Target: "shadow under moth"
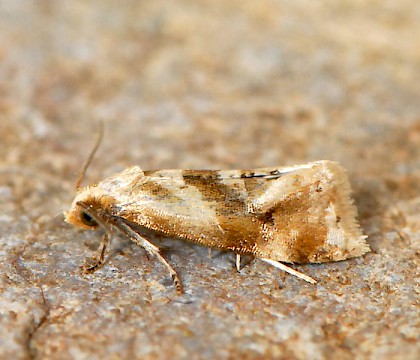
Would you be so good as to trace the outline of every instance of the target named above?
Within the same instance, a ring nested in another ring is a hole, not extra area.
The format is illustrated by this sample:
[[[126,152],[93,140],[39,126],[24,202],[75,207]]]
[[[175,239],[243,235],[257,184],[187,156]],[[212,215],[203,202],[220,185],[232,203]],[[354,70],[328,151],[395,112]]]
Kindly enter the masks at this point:
[[[350,196],[350,186],[344,170],[339,164],[329,161],[318,161],[301,165],[250,170],[161,170],[145,171],[137,166],[133,166],[94,185],[80,188],[69,211],[64,213],[66,222],[87,229],[95,229],[102,225],[105,231],[100,253],[93,264],[85,267],[85,272],[92,272],[102,267],[114,228],[145,249],[147,253],[160,261],[169,271],[178,293],[182,293],[183,289],[177,273],[161,254],[159,248],[149,240],[156,232],[167,237],[180,238],[212,248],[231,251],[237,254],[237,268],[240,269],[240,255],[250,255],[311,283],[317,283],[314,279],[291,268],[282,263],[318,263],[338,261],[363,255],[370,249],[356,219],[356,209]]]

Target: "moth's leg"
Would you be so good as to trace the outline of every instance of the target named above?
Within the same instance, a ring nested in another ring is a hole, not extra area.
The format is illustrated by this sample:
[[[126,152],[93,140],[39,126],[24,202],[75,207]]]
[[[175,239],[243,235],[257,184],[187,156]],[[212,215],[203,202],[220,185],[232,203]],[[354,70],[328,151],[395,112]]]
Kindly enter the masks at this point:
[[[280,262],[265,258],[259,258],[263,261],[266,262],[275,267],[279,269],[295,276],[308,282],[312,284],[316,284],[318,282],[317,281],[309,276],[299,272],[281,263]]]
[[[211,259],[212,257],[211,252],[212,254],[212,248],[208,248],[208,258]]]
[[[111,234],[110,232],[106,232],[102,240],[102,246],[100,254],[100,256],[92,259],[94,261],[92,265],[87,264],[83,266],[83,272],[86,274],[92,273],[101,268],[104,263],[106,250],[111,241]]]
[[[128,225],[122,221],[117,221],[115,224],[116,227],[127,236],[135,243],[145,249],[147,253],[151,255],[156,257],[168,270],[176,288],[178,294],[184,294],[181,282],[177,273],[160,253],[160,249],[146,239],[141,236],[136,232]]]
[[[238,272],[240,272],[241,266],[240,264],[241,260],[241,256],[240,254],[236,254],[236,268]]]

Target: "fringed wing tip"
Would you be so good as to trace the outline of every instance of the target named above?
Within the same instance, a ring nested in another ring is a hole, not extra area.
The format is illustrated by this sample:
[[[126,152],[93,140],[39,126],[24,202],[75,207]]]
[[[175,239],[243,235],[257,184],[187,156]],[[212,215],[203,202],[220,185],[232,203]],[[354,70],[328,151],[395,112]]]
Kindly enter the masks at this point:
[[[347,257],[358,257],[370,251],[370,247],[366,241],[367,236],[363,234],[362,230],[357,220],[357,209],[351,196],[351,187],[344,168],[335,162],[326,161],[324,164],[332,174],[334,179],[337,197],[334,202],[334,207],[336,212],[340,217],[340,225],[346,236],[346,241],[344,245],[344,249],[347,254]]]

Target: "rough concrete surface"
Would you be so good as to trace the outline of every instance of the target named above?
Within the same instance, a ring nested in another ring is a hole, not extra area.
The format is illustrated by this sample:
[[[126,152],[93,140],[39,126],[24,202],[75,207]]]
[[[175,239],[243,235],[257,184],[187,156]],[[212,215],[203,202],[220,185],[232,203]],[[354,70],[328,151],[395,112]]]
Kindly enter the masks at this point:
[[[253,0],[205,1],[42,1],[4,0],[0,5],[0,359],[385,359],[419,359],[419,333],[420,167],[420,9],[416,0],[386,1],[257,1]],[[96,252],[102,234],[78,229],[64,224],[61,212],[69,207],[75,194],[74,183],[94,141],[97,119],[105,122],[105,138],[83,184],[91,183],[133,164],[151,168],[245,168],[294,164],[319,159],[337,160],[348,170],[360,221],[373,251],[363,257],[338,263],[294,267],[320,281],[315,286],[284,274],[257,260],[250,260],[239,274],[234,267],[234,254],[213,252],[210,259],[206,248],[171,239],[156,239],[170,262],[178,270],[187,292],[177,297],[165,268],[145,255],[144,251],[120,236],[114,241],[108,263],[93,275],[81,276],[80,265]]]

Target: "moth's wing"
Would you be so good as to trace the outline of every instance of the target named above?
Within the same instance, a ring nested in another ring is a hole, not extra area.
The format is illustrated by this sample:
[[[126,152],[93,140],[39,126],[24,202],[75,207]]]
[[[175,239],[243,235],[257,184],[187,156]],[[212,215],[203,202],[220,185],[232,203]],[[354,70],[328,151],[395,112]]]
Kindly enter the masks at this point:
[[[314,249],[314,257],[306,260],[319,262],[344,259],[350,256],[358,256],[369,250],[360,228],[355,219],[356,210],[350,198],[350,188],[344,169],[335,163],[327,161],[318,162],[283,168],[270,168],[254,170],[233,170],[227,171],[201,170],[170,170],[144,171],[127,186],[119,189],[117,195],[119,200],[114,214],[140,226],[197,242],[204,242],[203,237],[207,236],[205,244],[212,246],[218,246],[214,239],[223,238],[225,242],[230,239],[235,243],[227,247],[232,249],[241,241],[255,242],[258,237],[271,238],[270,241],[263,240],[259,248],[266,247],[264,257],[288,261],[284,254],[277,253],[283,246],[296,248],[296,253],[300,254],[310,239],[322,227],[326,232],[325,236],[315,236],[328,245],[325,249],[327,253],[333,248],[338,250],[337,255],[323,258],[319,257],[319,249]],[[135,168],[131,171],[136,177],[140,172]],[[298,256],[289,261],[305,261]],[[119,183],[112,179],[113,185]]]
[[[265,207],[257,205],[275,206],[275,201],[263,198],[272,185],[277,188],[276,182],[291,169],[282,172],[275,168],[248,171],[244,170],[155,170],[141,171],[134,169],[124,173],[124,181],[114,178],[110,180],[114,186],[108,186],[108,192],[112,190],[118,202],[111,210],[113,216],[122,217],[129,221],[145,227],[161,230],[170,229],[177,232],[187,225],[199,229],[198,233],[215,226],[226,234],[228,228],[236,226],[236,232],[241,232],[237,229],[246,227],[247,221],[252,222],[256,215],[256,211],[262,211]],[[124,183],[123,187],[116,187],[115,183]],[[272,189],[271,198],[276,197],[276,192]],[[289,192],[283,190],[282,198]]]
[[[221,180],[227,184],[239,181],[243,188],[244,193],[243,198],[246,199],[247,210],[248,212],[261,215],[273,210],[281,203],[294,198],[304,191],[312,193],[318,191],[321,187],[321,182],[332,182],[334,177],[346,178],[344,171],[338,164],[328,161],[320,161],[296,166],[273,168],[266,168],[254,170],[230,171],[222,171],[220,174]]]
[[[120,188],[118,196],[127,198],[126,206],[135,206],[140,203],[164,209],[176,205],[182,213],[182,207],[191,208],[198,208],[218,206],[223,207],[223,202],[243,204],[247,212],[255,214],[264,214],[274,209],[280,204],[295,197],[304,192],[315,194],[324,190],[333,189],[344,201],[350,203],[350,189],[344,169],[336,163],[328,161],[319,161],[297,166],[251,170],[169,170],[144,171],[127,186]],[[115,185],[114,179],[111,185]]]
[[[161,196],[162,204],[155,205],[165,207],[174,200],[178,205],[184,204],[187,208],[202,207],[216,207],[221,212],[225,206],[232,211],[238,211],[252,213],[264,213],[290,194],[296,191],[296,178],[300,176],[304,179],[304,172],[316,165],[312,164],[285,168],[267,168],[252,170],[167,170],[145,171],[146,185],[156,188],[152,195],[157,199]],[[146,190],[144,181],[140,185],[142,192]]]
[[[264,230],[271,241],[261,244],[276,259],[287,259],[292,262],[318,262],[342,260],[351,257],[359,256],[370,250],[356,218],[357,212],[350,195],[350,186],[344,169],[336,163],[328,161],[317,162],[279,170],[282,175],[275,179],[258,184],[250,192],[248,208],[250,212],[266,220]]]
[[[185,205],[189,207],[200,204],[205,199],[203,206],[210,206],[216,204],[223,207],[223,202],[228,202],[231,207],[232,202],[243,203],[246,211],[256,214],[262,214],[273,209],[280,203],[304,190],[317,191],[321,182],[333,182],[335,177],[339,175],[337,180],[346,179],[344,171],[338,164],[327,161],[320,161],[311,163],[289,167],[265,168],[253,170],[154,170],[143,172],[143,176],[138,183],[130,185],[130,199],[135,201],[135,194],[139,194],[143,197],[138,202],[152,202],[157,206],[167,207],[174,203],[180,206]],[[142,190],[137,192],[137,188]]]

